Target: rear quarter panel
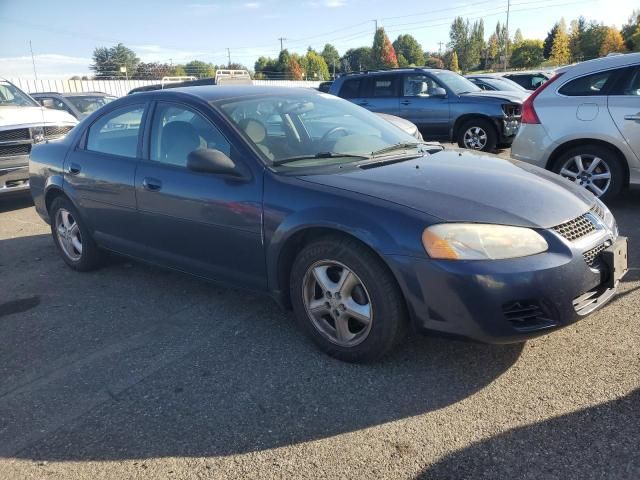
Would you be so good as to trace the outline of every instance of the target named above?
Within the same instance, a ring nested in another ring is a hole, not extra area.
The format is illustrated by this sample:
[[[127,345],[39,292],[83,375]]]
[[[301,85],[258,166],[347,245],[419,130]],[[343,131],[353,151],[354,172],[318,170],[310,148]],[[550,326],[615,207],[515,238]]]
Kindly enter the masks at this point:
[[[48,214],[45,203],[45,199],[48,192],[52,189],[57,188],[62,191],[63,187],[63,171],[64,163],[69,147],[67,141],[52,141],[42,144],[36,145],[32,148],[29,163],[30,189],[37,213],[46,221],[49,222]]]

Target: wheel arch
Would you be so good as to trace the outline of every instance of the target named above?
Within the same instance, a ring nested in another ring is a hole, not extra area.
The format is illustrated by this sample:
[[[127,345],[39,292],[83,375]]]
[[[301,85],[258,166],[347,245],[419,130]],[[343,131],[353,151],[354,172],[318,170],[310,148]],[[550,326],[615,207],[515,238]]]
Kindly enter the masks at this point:
[[[457,141],[459,130],[467,121],[475,119],[480,119],[488,122],[495,128],[495,132],[498,137],[499,133],[498,126],[494,118],[489,115],[484,114],[476,112],[471,113],[467,113],[463,114],[456,118],[452,131],[452,139]]]
[[[625,187],[629,185],[630,175],[629,167],[624,154],[620,149],[608,141],[598,139],[589,138],[585,139],[576,139],[565,142],[554,149],[550,155],[545,167],[548,170],[552,170],[560,157],[568,151],[576,147],[584,147],[592,145],[610,150],[618,159],[623,170],[624,176],[624,185]]]

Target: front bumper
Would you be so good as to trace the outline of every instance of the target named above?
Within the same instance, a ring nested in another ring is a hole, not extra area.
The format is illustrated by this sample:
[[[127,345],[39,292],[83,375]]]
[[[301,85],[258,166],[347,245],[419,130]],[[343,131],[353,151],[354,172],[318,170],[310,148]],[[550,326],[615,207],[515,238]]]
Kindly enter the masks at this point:
[[[572,324],[603,305],[614,295],[616,288],[606,288],[608,272],[590,268],[580,252],[566,248],[554,249],[550,241],[550,252],[523,258],[495,261],[441,261],[403,256],[386,256],[387,261],[398,278],[408,303],[411,315],[420,328],[458,335],[489,343],[510,343],[523,341]]]
[[[29,190],[29,169],[27,164],[23,166],[7,167],[0,167],[0,195]]]

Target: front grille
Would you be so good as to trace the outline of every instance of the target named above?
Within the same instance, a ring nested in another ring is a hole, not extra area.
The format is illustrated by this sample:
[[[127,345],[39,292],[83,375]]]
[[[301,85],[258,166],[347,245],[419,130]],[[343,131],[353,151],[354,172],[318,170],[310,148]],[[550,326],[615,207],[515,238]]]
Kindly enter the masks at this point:
[[[503,110],[506,116],[509,117],[520,117],[521,115],[521,107],[520,105],[510,104],[505,104],[507,105],[503,105]]]
[[[14,129],[10,130],[0,131],[0,142],[10,141],[29,140],[30,138],[29,128],[21,128],[19,129]]]
[[[14,145],[0,145],[0,157],[16,156],[21,155],[28,155],[31,150],[31,144],[18,144]]]
[[[506,319],[512,324],[514,328],[520,331],[530,331],[547,328],[556,324],[537,301],[521,301],[509,302],[503,306],[503,313]]]
[[[584,252],[583,253],[583,257],[585,261],[590,267],[594,268],[598,266],[600,262],[601,254],[606,248],[606,246],[603,242],[603,244],[599,245]]]
[[[596,231],[596,226],[589,220],[586,215],[586,214],[552,228],[556,232],[569,241],[575,241]]]
[[[71,126],[47,126],[44,128],[45,138],[50,139],[65,136],[73,127]]]

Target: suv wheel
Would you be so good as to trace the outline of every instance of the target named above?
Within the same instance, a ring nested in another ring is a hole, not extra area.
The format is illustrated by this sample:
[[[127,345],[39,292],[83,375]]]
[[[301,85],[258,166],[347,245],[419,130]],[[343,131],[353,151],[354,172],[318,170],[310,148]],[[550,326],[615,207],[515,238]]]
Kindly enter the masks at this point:
[[[341,360],[351,362],[362,362],[375,360],[392,350],[402,339],[406,330],[406,311],[403,297],[395,280],[389,271],[373,253],[353,240],[337,237],[328,237],[308,245],[298,255],[291,270],[290,293],[296,319],[303,329],[324,352]]]
[[[561,155],[554,164],[553,171],[587,189],[604,201],[611,200],[621,192],[624,184],[624,173],[618,157],[615,153],[608,149],[597,145],[587,145],[573,148]]]
[[[51,229],[54,241],[67,265],[78,271],[87,271],[95,269],[100,265],[101,253],[72,203],[66,197],[58,197],[53,202],[50,208]]]
[[[497,134],[495,128],[490,121],[480,118],[465,121],[458,130],[457,139],[459,147],[469,149],[489,152],[495,150],[497,142]]]

